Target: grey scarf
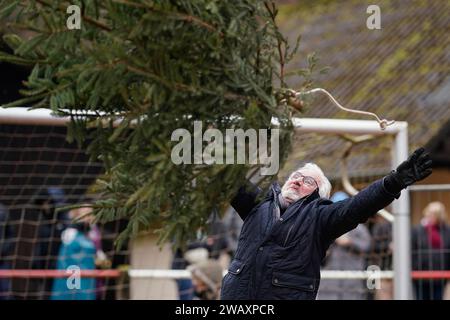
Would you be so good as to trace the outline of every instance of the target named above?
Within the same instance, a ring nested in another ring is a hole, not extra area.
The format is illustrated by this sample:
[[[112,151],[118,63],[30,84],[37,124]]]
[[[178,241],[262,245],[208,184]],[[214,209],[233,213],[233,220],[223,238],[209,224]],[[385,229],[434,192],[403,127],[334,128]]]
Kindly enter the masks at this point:
[[[289,203],[285,200],[281,194],[282,193],[280,193],[278,198],[280,206],[281,213],[285,213],[284,212],[287,208],[289,205]]]

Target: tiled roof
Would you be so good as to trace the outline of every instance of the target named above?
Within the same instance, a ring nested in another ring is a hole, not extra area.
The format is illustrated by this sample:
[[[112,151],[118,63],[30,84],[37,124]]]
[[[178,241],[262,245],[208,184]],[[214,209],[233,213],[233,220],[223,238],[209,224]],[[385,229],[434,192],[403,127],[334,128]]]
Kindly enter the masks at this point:
[[[289,65],[289,69],[297,69],[305,66],[306,54],[316,51],[320,60],[320,65],[332,67],[328,73],[315,78],[315,84],[328,90],[346,107],[374,112],[383,118],[409,122],[409,150],[426,144],[450,118],[450,22],[448,16],[450,3],[445,1],[415,1],[381,0],[377,2],[381,10],[381,30],[369,30],[366,25],[368,3],[361,1],[321,1],[280,5],[279,25],[292,44],[300,33],[302,38],[299,52]],[[341,139],[329,136],[310,134],[297,134],[293,152],[286,166],[288,171],[305,161],[316,161],[331,177],[339,175],[339,159],[343,151],[343,143]],[[389,141],[378,142],[367,143],[355,150],[350,161],[350,174],[354,176],[382,174],[390,169]],[[373,119],[340,111],[324,97],[317,97],[303,117],[363,119]],[[291,78],[288,82],[294,88],[299,88],[300,79]]]

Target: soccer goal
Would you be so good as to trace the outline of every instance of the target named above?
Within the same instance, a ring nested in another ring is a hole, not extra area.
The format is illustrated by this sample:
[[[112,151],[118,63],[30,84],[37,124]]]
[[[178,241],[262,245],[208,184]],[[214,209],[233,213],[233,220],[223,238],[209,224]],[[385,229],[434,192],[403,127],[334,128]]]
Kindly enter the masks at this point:
[[[83,150],[68,145],[65,139],[65,125],[69,119],[52,117],[48,110],[42,109],[28,111],[24,108],[0,109],[1,137],[2,150],[0,155],[2,216],[0,223],[3,262],[0,269],[1,295],[5,297],[12,296],[16,298],[51,298],[55,291],[55,280],[68,278],[67,270],[58,269],[58,248],[61,244],[61,235],[65,217],[53,216],[48,219],[43,215],[29,210],[41,210],[43,206],[30,208],[34,196],[45,189],[55,203],[78,203],[83,200],[88,188],[102,171],[102,164],[89,162]],[[392,252],[393,260],[392,269],[380,270],[367,269],[359,270],[336,270],[324,269],[321,277],[325,280],[342,280],[375,281],[382,279],[393,279],[394,299],[412,299],[411,281],[410,214],[409,190],[404,190],[400,198],[392,204],[393,221],[384,221],[392,226],[393,242]],[[338,135],[361,135],[392,136],[392,143],[389,155],[392,169],[408,157],[408,125],[404,122],[397,122],[382,131],[377,121],[297,118],[293,122],[299,134]],[[113,250],[112,241],[120,231],[121,225],[119,221],[115,225],[101,226],[103,250],[107,262],[101,267],[93,265],[79,273],[80,279],[96,281],[83,283],[89,288],[85,293],[97,296],[117,298],[127,298],[125,291],[130,289],[128,281],[118,281],[124,278],[120,266],[130,264],[130,257],[134,254],[127,248],[118,253]],[[156,250],[153,243],[148,242],[141,245],[140,249],[152,246],[152,259],[160,264],[132,263],[126,270],[126,279],[130,278],[132,291],[141,291],[152,286],[160,294],[176,280],[180,287],[179,293],[183,294],[183,280],[190,280],[190,272],[176,267],[177,260],[185,258],[173,256],[168,248],[164,254]],[[224,229],[216,229],[214,234],[209,235],[208,241],[218,244],[222,238],[237,237],[235,228],[231,231],[229,222]],[[136,252],[134,261],[142,259],[141,254]],[[374,238],[375,243],[387,240]],[[215,250],[222,251],[219,244]],[[145,298],[145,296],[134,295],[134,297]],[[383,253],[372,253],[379,256]]]
[[[323,287],[331,282],[331,292],[347,293],[343,298],[339,295],[333,295],[334,299],[354,297],[361,299],[370,298],[370,290],[373,294],[378,290],[393,291],[394,295],[389,298],[402,299],[411,299],[411,275],[409,193],[405,190],[400,198],[393,203],[391,210],[392,215],[381,212],[377,222],[382,226],[381,231],[371,236],[370,242],[361,257],[369,262],[364,261],[364,267],[356,268],[323,269],[321,273]],[[407,123],[398,122],[382,130],[377,121],[322,119],[293,119],[296,130],[300,136],[311,134],[320,135],[325,140],[338,135],[368,135],[390,137],[390,150],[387,154],[392,168],[397,167],[402,161],[408,157]],[[136,268],[136,266],[129,271],[130,278],[135,281],[137,287],[158,287],[162,293],[167,286],[162,279],[171,279],[177,281],[180,297],[189,293],[189,281],[191,274],[187,270],[147,268],[139,267],[146,264],[142,263]],[[230,236],[230,231],[226,229],[222,232],[216,230],[211,236],[217,240]],[[358,178],[356,183],[360,185],[366,185],[373,181],[369,178]],[[179,261],[181,265],[186,265],[186,259],[181,255],[175,257],[175,262]],[[319,298],[324,298],[325,292],[319,288]],[[371,287],[359,290],[361,284]],[[389,248],[391,242],[393,248]],[[160,252],[160,257],[164,256]]]
[[[410,231],[410,209],[409,190],[402,191],[401,197],[393,202],[392,207],[393,219],[381,219],[388,232],[372,235],[372,245],[364,251],[372,255],[378,255],[377,260],[389,260],[388,253],[374,250],[378,243],[383,243],[389,246],[389,229],[392,229],[392,246],[391,250],[393,263],[388,265],[392,265],[392,270],[381,270],[383,269],[359,271],[333,270],[322,270],[322,278],[325,280],[329,279],[337,281],[342,280],[337,286],[349,280],[365,279],[368,285],[372,276],[379,279],[393,279],[393,294],[395,299],[412,299],[411,278]],[[408,126],[406,122],[397,122],[389,126],[385,130],[381,130],[379,125],[376,121],[358,120],[323,119],[295,119],[294,123],[298,133],[307,133],[341,135],[357,135],[392,136],[391,152],[386,156],[390,157],[391,167],[395,168],[408,157]],[[342,290],[342,288],[335,288],[335,290]],[[369,183],[366,178],[365,183]],[[379,267],[378,262],[375,266]]]

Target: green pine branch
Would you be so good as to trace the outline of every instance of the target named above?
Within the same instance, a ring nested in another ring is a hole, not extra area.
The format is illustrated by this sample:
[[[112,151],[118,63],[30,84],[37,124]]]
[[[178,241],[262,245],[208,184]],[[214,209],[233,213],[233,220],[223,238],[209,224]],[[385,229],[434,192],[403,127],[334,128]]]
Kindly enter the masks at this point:
[[[85,146],[92,160],[104,163],[105,172],[90,189],[101,197],[94,204],[96,220],[104,222],[128,218],[129,225],[117,241],[126,241],[129,236],[151,227],[159,235],[161,241],[169,240],[181,244],[194,235],[197,228],[204,228],[209,214],[214,211],[223,212],[235,192],[249,174],[254,174],[259,165],[175,165],[171,160],[171,134],[175,129],[184,128],[192,131],[193,120],[203,121],[204,128],[213,127],[225,132],[226,128],[270,128],[272,115],[280,119],[280,158],[283,163],[289,153],[293,128],[289,119],[296,110],[279,102],[289,97],[286,82],[286,65],[298,49],[298,42],[292,51],[276,24],[277,10],[273,2],[250,0],[223,1],[205,0],[192,1],[184,0],[84,0],[65,1],[32,0],[0,3],[0,14],[11,19],[10,27],[29,31],[32,36],[26,39],[14,33],[2,37],[15,54],[0,53],[0,61],[32,66],[32,70],[21,92],[25,97],[4,106],[47,107],[60,116],[70,116],[72,120],[68,127],[68,140]],[[82,25],[80,30],[66,30],[66,9],[69,4],[81,5]],[[305,77],[305,85],[311,81],[316,60],[310,58],[311,68],[297,75]],[[262,182],[266,184],[276,177],[268,177]],[[119,118],[123,120],[119,126],[113,125]]]

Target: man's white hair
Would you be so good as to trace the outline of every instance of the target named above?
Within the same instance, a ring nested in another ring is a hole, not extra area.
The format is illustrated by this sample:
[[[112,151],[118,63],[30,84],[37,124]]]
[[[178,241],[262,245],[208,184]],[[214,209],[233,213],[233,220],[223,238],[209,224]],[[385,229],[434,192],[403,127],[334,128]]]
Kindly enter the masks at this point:
[[[319,181],[315,181],[318,183],[319,193],[320,197],[329,199],[330,197],[331,188],[331,184],[319,166],[314,163],[307,163],[295,171],[293,172],[298,172],[304,170],[312,171],[316,173],[316,174],[319,179]]]

